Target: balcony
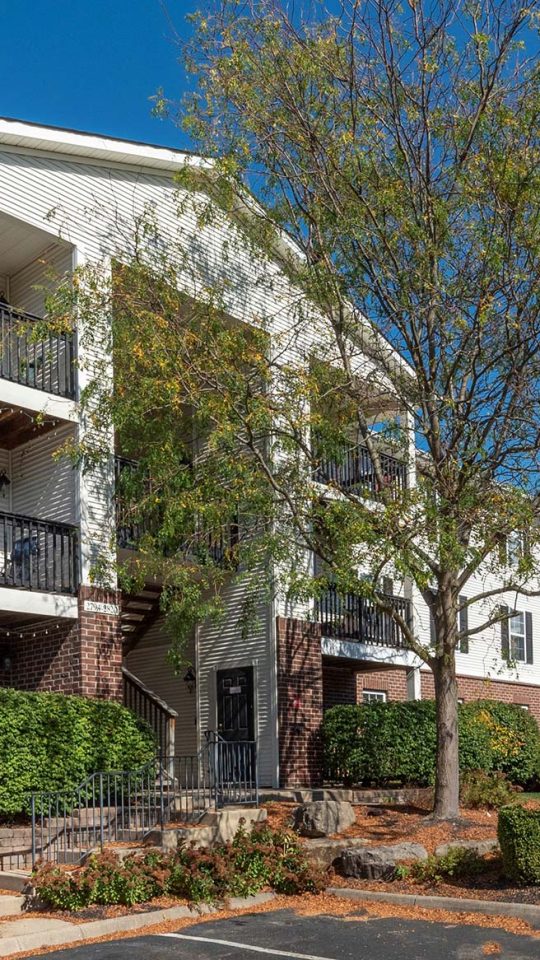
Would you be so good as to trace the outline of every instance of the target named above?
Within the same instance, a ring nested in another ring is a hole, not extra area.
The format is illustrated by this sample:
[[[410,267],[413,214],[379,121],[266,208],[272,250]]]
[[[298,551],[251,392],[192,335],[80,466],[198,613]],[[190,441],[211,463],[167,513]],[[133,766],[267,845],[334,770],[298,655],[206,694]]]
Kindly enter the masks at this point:
[[[323,636],[343,640],[396,648],[405,648],[406,644],[403,638],[399,627],[390,615],[376,606],[372,600],[353,594],[339,595],[335,589],[330,588],[317,602],[316,619],[321,625]],[[409,626],[412,622],[411,601],[402,597],[382,595]]]
[[[75,594],[78,586],[78,531],[76,526],[8,513],[0,512],[0,586],[40,592],[63,594]]]
[[[230,566],[234,561],[234,550],[239,542],[239,523],[235,520],[216,532],[201,528],[196,529],[191,539],[179,548],[179,552],[183,552],[187,559],[203,564],[211,563],[217,566]],[[115,456],[116,522],[117,545],[119,549],[136,550],[139,542],[145,532],[150,532],[150,525],[146,522],[137,522],[130,519],[130,506],[129,499],[122,495],[122,476],[125,471],[136,470],[138,461]]]
[[[70,333],[51,333],[43,338],[34,339],[32,331],[41,318],[14,310],[11,306],[0,304],[0,325],[1,339],[0,378],[62,397],[75,398],[75,373],[74,364],[75,352],[74,335]]]
[[[359,495],[375,497],[380,496],[383,490],[388,488],[396,493],[400,493],[408,488],[407,464],[389,454],[379,453],[383,478],[382,485],[377,479],[372,459],[367,448],[361,444],[357,446],[344,446],[338,458],[320,461],[314,473],[314,479],[319,483],[332,485],[340,489]]]
[[[135,550],[140,539],[145,531],[145,525],[129,519],[129,503],[121,493],[122,477],[125,471],[134,471],[137,467],[137,461],[115,455],[114,465],[116,497],[115,501],[117,546],[121,549]]]

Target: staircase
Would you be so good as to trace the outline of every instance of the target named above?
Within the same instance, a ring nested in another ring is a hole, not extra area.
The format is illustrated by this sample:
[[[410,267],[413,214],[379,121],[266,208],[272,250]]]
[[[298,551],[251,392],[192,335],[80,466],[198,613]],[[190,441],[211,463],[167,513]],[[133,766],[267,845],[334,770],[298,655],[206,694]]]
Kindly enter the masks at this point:
[[[207,813],[229,807],[258,807],[257,757],[255,741],[226,743],[216,734],[210,734],[204,748],[193,756],[158,756],[137,770],[96,772],[76,788],[52,793],[33,794],[31,798],[32,819],[30,860],[33,866],[38,859],[67,864],[81,862],[92,850],[101,849],[110,844],[131,844],[151,839],[156,830],[173,821],[179,821],[184,824],[200,822]]]
[[[177,712],[173,709],[163,700],[125,667],[122,667],[123,681],[123,699],[124,705],[149,725],[155,734],[159,755],[163,757],[173,757],[175,753],[175,739]]]
[[[123,647],[124,655],[130,652],[137,644],[143,635],[158,618],[161,612],[160,607],[161,588],[147,585],[136,594],[123,594],[121,612],[121,629],[123,637]]]

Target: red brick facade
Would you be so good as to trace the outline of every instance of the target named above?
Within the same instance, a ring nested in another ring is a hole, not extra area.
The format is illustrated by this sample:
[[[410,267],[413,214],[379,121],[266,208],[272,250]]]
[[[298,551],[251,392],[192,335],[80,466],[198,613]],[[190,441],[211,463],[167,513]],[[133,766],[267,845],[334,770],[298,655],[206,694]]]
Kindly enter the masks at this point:
[[[354,674],[348,667],[330,666],[325,664],[323,669],[325,710],[336,704],[361,702],[363,690],[384,691],[390,701],[400,701],[408,699],[407,672],[406,668],[392,668],[377,670],[363,669]],[[495,699],[528,707],[532,715],[540,722],[540,687],[524,683],[474,678],[458,676],[458,696],[465,702],[476,699]],[[434,685],[431,673],[421,671],[421,695],[423,699],[434,699]]]
[[[121,608],[121,594],[117,591],[105,591],[83,585],[79,591],[79,625],[81,668],[80,672],[81,680],[80,693],[86,696],[117,700],[121,700],[123,694],[122,671],[122,640],[120,616],[85,611],[85,601],[107,603]]]
[[[477,699],[492,699],[527,707],[540,724],[540,686],[535,686],[518,682],[510,682],[498,680],[482,679],[459,676],[458,681],[458,696],[466,702]],[[434,696],[434,689],[433,678],[430,673],[422,672],[421,677],[421,684],[422,698],[431,700]]]
[[[19,631],[15,628],[0,638],[1,650],[11,658],[10,671],[0,670],[0,686],[11,686],[23,690],[71,693],[106,699],[122,700],[122,640],[119,617],[84,611],[84,600],[120,604],[119,593],[108,593],[89,587],[81,587],[79,597],[79,620],[40,621],[35,628],[26,626]]]
[[[323,699],[321,637],[320,625],[291,619],[277,618],[276,624],[280,778],[280,786],[315,786],[320,784],[322,779],[322,747],[320,730],[323,713]]]

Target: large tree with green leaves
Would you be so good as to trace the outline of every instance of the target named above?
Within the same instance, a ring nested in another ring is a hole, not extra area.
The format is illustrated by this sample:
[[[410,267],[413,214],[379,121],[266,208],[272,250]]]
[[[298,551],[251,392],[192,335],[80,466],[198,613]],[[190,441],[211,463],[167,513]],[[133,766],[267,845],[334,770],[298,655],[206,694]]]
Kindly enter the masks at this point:
[[[159,567],[169,607],[183,623],[216,609],[224,580],[239,575],[260,587],[264,571],[279,568],[292,594],[306,598],[334,584],[338,593],[360,592],[394,619],[406,645],[433,670],[437,705],[438,745],[435,816],[455,817],[459,807],[456,648],[509,615],[501,600],[537,592],[537,497],[540,336],[540,88],[536,3],[484,0],[468,3],[337,0],[328,6],[313,0],[304,13],[271,0],[225,3],[196,17],[195,38],[186,54],[197,79],[196,92],[179,112],[201,152],[214,159],[204,173],[190,166],[181,179],[181,193],[205,226],[222,209],[235,225],[231,234],[270,264],[278,260],[294,291],[286,324],[254,308],[251,327],[229,317],[226,286],[214,281],[197,301],[187,295],[170,251],[159,266],[136,255],[112,286],[116,391],[99,406],[121,434],[125,451],[141,462],[130,481],[148,531],[137,560],[140,575]],[[390,602],[381,587],[387,570],[416,586],[430,612],[434,630],[428,643]],[[375,499],[359,487],[332,482],[331,463],[342,463],[353,444],[363,444],[373,468]],[[418,474],[415,487],[389,483],[382,450],[389,446]],[[526,535],[528,547],[512,558],[500,547],[513,531]],[[463,604],[482,613],[482,623],[459,630]],[[309,550],[323,559],[315,577],[302,560]],[[211,539],[229,532],[240,530],[217,555]],[[383,431],[373,431],[373,416],[387,409]],[[158,109],[173,109],[159,96]]]

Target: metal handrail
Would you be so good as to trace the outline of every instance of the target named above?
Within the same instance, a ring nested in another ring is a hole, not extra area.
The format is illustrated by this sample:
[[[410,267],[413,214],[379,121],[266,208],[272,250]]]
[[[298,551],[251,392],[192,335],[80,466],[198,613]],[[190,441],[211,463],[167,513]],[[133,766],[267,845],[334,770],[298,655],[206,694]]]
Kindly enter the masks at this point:
[[[38,591],[67,594],[75,593],[78,586],[78,529],[76,525],[50,520],[46,520],[0,510],[0,585]]]
[[[57,333],[52,331],[44,337],[34,339],[31,328],[44,319],[31,314],[19,311],[8,305],[0,304],[0,341],[1,345],[0,366],[0,376],[4,379],[60,396],[75,398],[75,338],[73,333]]]
[[[373,600],[353,593],[339,594],[335,587],[329,587],[316,603],[316,619],[321,625],[323,635],[328,637],[398,648],[407,647],[402,632],[396,620]],[[408,598],[382,594],[383,599],[398,613],[409,627],[412,622],[412,604]]]
[[[182,756],[157,756],[136,770],[113,770],[93,773],[74,789],[33,793],[30,799],[32,822],[32,867],[40,859],[64,863],[79,862],[93,849],[102,849],[107,843],[140,840],[172,817],[188,822],[198,821],[208,809],[225,807],[230,804],[258,805],[257,750],[255,741],[226,742],[218,739],[202,747],[198,754]]]
[[[339,488],[355,493],[379,496],[387,488],[395,492],[402,492],[408,488],[408,476],[407,465],[404,461],[389,454],[380,452],[379,459],[383,476],[382,485],[377,479],[372,458],[366,446],[360,444],[348,446],[344,444],[337,458],[321,458],[314,470],[314,478],[317,482],[334,485]]]

